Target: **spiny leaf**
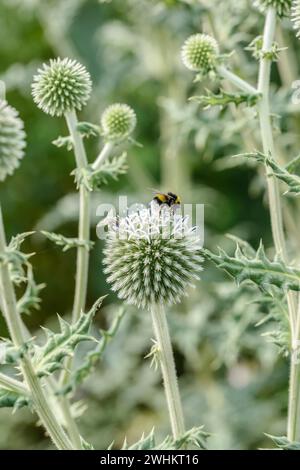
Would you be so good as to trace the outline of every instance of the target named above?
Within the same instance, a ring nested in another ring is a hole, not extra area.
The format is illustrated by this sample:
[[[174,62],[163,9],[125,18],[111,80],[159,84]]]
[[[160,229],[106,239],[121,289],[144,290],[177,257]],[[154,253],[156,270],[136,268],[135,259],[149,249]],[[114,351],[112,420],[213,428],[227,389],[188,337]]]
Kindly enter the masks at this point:
[[[18,312],[22,314],[23,313],[30,314],[32,309],[39,310],[40,306],[41,299],[39,295],[40,291],[45,287],[45,284],[36,284],[33,274],[32,266],[28,264],[27,273],[27,284],[26,289],[22,297],[19,299],[17,304]]]
[[[30,404],[30,400],[28,397],[20,395],[19,394],[15,392],[9,391],[3,388],[0,388],[0,408],[9,407],[14,408],[14,410],[21,408]]]
[[[87,378],[94,369],[97,364],[100,360],[109,342],[113,339],[117,332],[121,321],[125,314],[125,311],[122,307],[119,312],[108,331],[102,330],[101,329],[102,337],[96,346],[97,347],[87,354],[83,363],[80,367],[75,370],[71,372],[70,381],[58,394],[66,394],[72,391]]]
[[[262,243],[257,251],[255,257],[251,257],[244,253],[244,251],[238,244],[234,256],[228,255],[224,250],[220,249],[218,256],[208,250],[203,250],[205,256],[216,264],[216,266],[224,270],[236,280],[237,285],[245,281],[250,281],[254,283],[264,290],[268,290],[269,286],[274,286],[280,289],[300,291],[300,270],[291,266],[284,264],[281,260],[276,258],[272,262],[267,258]]]
[[[295,441],[291,441],[286,438],[288,437],[282,436],[274,436],[267,434],[266,434],[275,444],[277,447],[283,450],[300,450],[300,442]]]
[[[78,238],[68,238],[62,235],[63,234],[58,234],[53,232],[41,231],[42,234],[57,245],[63,247],[62,251],[64,252],[68,250],[73,248],[84,247],[88,249],[89,250],[93,247],[94,243],[90,241],[79,240]]]
[[[30,349],[31,345],[31,341],[29,341],[21,346],[22,347],[17,347],[9,340],[5,340],[0,343],[0,364],[3,365],[18,365],[20,361],[24,356],[26,352]]]
[[[68,323],[59,317],[59,320],[61,331],[60,333],[54,333],[48,329],[44,329],[46,336],[46,343],[42,346],[34,345],[34,353],[32,359],[37,376],[41,377],[50,374],[63,367],[63,359],[67,356],[72,355],[77,344],[82,341],[95,341],[95,338],[88,334],[89,329],[96,311],[100,308],[103,298],[99,298],[88,313],[82,313],[77,322],[73,324]]]
[[[83,137],[97,136],[101,136],[101,128],[98,126],[89,122],[79,122],[77,125],[77,129]]]
[[[26,232],[18,235],[12,238],[5,251],[5,252],[0,254],[0,263],[4,263],[8,265],[10,270],[12,281],[17,285],[27,281],[27,279],[24,267],[28,267],[29,263],[28,262],[29,258],[35,253],[27,254],[23,253],[20,249],[22,244],[28,236],[29,236],[35,232]]]
[[[285,193],[291,193],[297,196],[300,194],[300,177],[295,174],[290,172],[286,167],[282,167],[270,156],[265,155],[260,152],[256,152],[243,155],[251,158],[255,158],[259,162],[266,164],[273,172],[267,176],[271,177],[274,176],[285,183],[289,188]],[[293,161],[288,165],[288,168],[292,168],[299,162]]]
[[[190,98],[191,101],[195,101],[206,108],[213,106],[219,106],[224,107],[232,103],[238,106],[243,103],[246,103],[246,105],[251,107],[255,105],[260,97],[260,95],[248,94],[232,93],[228,93],[222,90],[217,94],[215,94],[207,90],[207,95],[195,96]]]
[[[73,142],[71,137],[69,136],[59,136],[58,138],[52,141],[52,144],[59,148],[64,147],[66,147],[68,151],[71,151],[73,148]]]
[[[108,179],[111,178],[117,180],[119,176],[126,173],[128,168],[127,163],[127,156],[126,151],[119,156],[106,160],[98,170],[94,170],[91,166],[81,169],[75,169],[72,173],[75,177],[75,181],[78,189],[79,185],[84,185],[88,191],[92,191],[101,189],[101,186],[108,183]]]
[[[172,436],[167,436],[161,443],[157,444],[155,439],[154,430],[152,430],[145,438],[144,433],[140,440],[132,445],[128,446],[126,438],[122,446],[122,450],[178,450],[187,445],[191,445],[196,447],[200,449],[206,449],[206,440],[211,435],[203,430],[203,426],[198,427],[194,427],[186,431],[182,436],[175,440]]]
[[[83,450],[94,450],[94,449],[93,445],[84,440],[82,437],[80,437],[81,441],[81,445]]]

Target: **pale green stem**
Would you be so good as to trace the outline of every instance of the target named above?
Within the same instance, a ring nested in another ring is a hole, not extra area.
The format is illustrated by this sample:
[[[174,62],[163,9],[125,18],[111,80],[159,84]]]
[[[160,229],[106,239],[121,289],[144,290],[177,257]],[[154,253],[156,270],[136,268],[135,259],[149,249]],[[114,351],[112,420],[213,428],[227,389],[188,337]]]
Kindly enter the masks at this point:
[[[24,396],[29,396],[30,394],[29,389],[21,382],[0,372],[0,387]]]
[[[173,436],[176,439],[183,435],[185,431],[184,419],[181,401],[179,392],[178,383],[171,341],[164,306],[156,304],[151,307],[152,320],[154,331],[159,351],[158,351],[160,362],[164,385],[166,398],[170,419]]]
[[[297,316],[299,317],[300,312],[297,313],[297,303],[293,292],[287,292],[287,300],[289,313],[292,342],[291,369],[290,375],[289,398],[288,423],[287,435],[289,440],[294,440],[296,433],[297,414],[299,395],[299,365],[293,358],[293,354],[295,341],[299,340],[299,332]],[[258,107],[260,126],[264,154],[272,156],[276,161],[276,155],[271,122],[269,96],[270,83],[271,61],[266,57],[262,57],[260,63],[258,85],[258,90],[261,95]],[[267,176],[268,194],[273,238],[276,251],[284,261],[287,261],[286,245],[283,224],[282,210],[278,180],[270,174],[266,168]],[[264,30],[262,51],[266,52],[271,50],[275,35],[276,23],[276,10],[271,7],[267,10]]]
[[[235,74],[231,72],[226,68],[223,66],[217,66],[217,71],[222,78],[226,79],[232,83],[234,85],[245,93],[252,95],[256,95],[258,94],[258,90],[245,81]]]
[[[79,196],[80,200],[79,205],[79,221],[78,236],[79,240],[84,242],[84,245],[78,247],[77,252],[77,264],[76,271],[75,292],[72,319],[74,324],[79,319],[81,312],[85,310],[86,297],[88,280],[89,254],[88,244],[90,240],[90,193],[82,183],[79,189]],[[78,171],[87,167],[88,163],[82,137],[78,131],[77,128],[78,123],[75,111],[74,110],[65,114],[65,116],[69,130],[73,143],[76,162]]]
[[[97,171],[98,170],[102,167],[101,166],[104,162],[110,155],[114,146],[113,142],[107,142],[104,146],[100,153],[93,164],[92,165],[93,170]]]
[[[52,440],[59,450],[76,450],[58,422],[54,414],[48,404],[47,398],[40,382],[35,373],[29,357],[26,354],[21,361],[21,370],[31,394],[36,411],[40,419]],[[14,288],[10,276],[9,268],[6,263],[2,263],[0,269],[1,284],[3,288],[3,305],[4,315],[12,341],[17,348],[22,347],[25,341],[23,334],[23,327],[22,322],[17,310],[17,306]],[[3,222],[1,208],[0,206],[0,252],[4,253],[6,249],[6,242]]]

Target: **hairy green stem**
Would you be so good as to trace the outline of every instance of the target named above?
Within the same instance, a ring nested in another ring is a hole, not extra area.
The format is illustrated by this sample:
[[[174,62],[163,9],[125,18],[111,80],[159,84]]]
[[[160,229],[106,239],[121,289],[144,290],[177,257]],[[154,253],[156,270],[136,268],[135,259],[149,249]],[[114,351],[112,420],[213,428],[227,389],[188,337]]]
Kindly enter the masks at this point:
[[[217,71],[222,78],[226,79],[237,87],[245,93],[252,95],[256,95],[258,94],[258,90],[245,81],[235,74],[231,72],[226,68],[223,66],[219,66],[218,68],[217,66]]]
[[[297,305],[294,293],[288,291],[287,296],[292,342],[292,352],[291,356],[288,417],[287,434],[288,439],[294,440],[296,436],[297,419],[297,415],[299,395],[299,364],[295,361],[293,352],[295,341],[299,341],[299,332],[297,316]],[[266,56],[262,56],[260,63],[258,85],[258,90],[261,95],[258,107],[261,135],[264,153],[271,156],[276,160],[276,154],[272,131],[269,97],[270,82],[271,62]],[[284,232],[282,210],[280,197],[279,184],[276,178],[268,174],[270,170],[266,169],[271,223],[273,238],[276,251],[284,261],[287,261],[286,245]],[[267,10],[264,30],[262,51],[266,52],[271,50],[275,35],[276,25],[276,12],[275,8],[271,7]]]
[[[159,351],[158,351],[160,362],[164,385],[166,398],[170,419],[173,436],[176,439],[183,435],[185,431],[184,419],[178,384],[176,371],[172,347],[165,311],[162,305],[154,304],[151,309],[152,319],[154,331]]]
[[[99,170],[101,166],[104,162],[110,155],[114,146],[113,142],[107,142],[104,146],[100,153],[93,164],[92,165],[93,170],[97,171],[98,170]]]
[[[36,411],[40,419],[56,447],[61,450],[74,450],[74,447],[57,420],[52,410],[49,406],[46,395],[38,378],[36,376],[32,364],[28,355],[24,355],[24,357],[21,361],[21,370],[32,397]],[[23,334],[23,327],[21,319],[18,313],[15,293],[13,285],[11,280],[9,268],[6,263],[1,263],[0,272],[1,282],[3,290],[3,305],[4,315],[12,341],[17,348],[23,347],[25,340]],[[0,252],[5,253],[6,247],[6,241],[2,216],[1,206],[0,209]]]
[[[24,396],[29,396],[30,392],[28,388],[21,382],[7,375],[0,372],[0,387]]]

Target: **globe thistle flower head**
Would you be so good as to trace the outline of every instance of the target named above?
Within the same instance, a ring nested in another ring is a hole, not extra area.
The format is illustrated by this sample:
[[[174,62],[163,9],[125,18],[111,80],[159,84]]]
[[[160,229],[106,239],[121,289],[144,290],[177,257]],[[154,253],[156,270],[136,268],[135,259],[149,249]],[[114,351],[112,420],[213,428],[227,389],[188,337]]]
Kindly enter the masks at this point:
[[[193,285],[193,281],[199,278],[202,263],[201,250],[202,246],[195,227],[191,227],[187,218],[169,208],[156,208],[152,207],[137,211],[125,217],[115,219],[109,226],[104,255],[105,272],[108,276],[108,281],[120,299],[139,308],[145,308],[150,309],[153,304],[158,303],[169,305],[178,303],[187,292],[187,287]]]
[[[85,67],[75,60],[66,58],[62,59],[59,58],[50,60],[49,64],[45,64],[38,70],[38,74],[34,76],[34,80],[32,86],[32,92],[33,98],[38,107],[51,116],[60,116],[72,110],[81,110],[88,100],[91,94],[92,84],[90,76]]]
[[[0,181],[4,181],[7,176],[12,174],[17,167],[19,166],[20,162],[24,155],[24,149],[26,145],[25,138],[24,126],[23,122],[20,118],[18,112],[13,107],[9,106],[5,100],[0,100]]]
[[[133,109],[126,104],[115,103],[109,106],[106,109],[103,113],[101,119],[101,124],[104,136],[107,140],[112,141],[121,141],[129,137],[135,128],[137,120],[136,115]]]
[[[292,20],[294,28],[296,31],[297,38],[298,37],[300,37],[300,0],[294,0],[292,4]]]
[[[269,7],[271,7],[275,8],[278,16],[280,17],[289,16],[291,9],[292,4],[292,0],[255,0],[254,4],[261,12],[265,12]]]
[[[217,61],[219,54],[219,48],[217,43],[214,38],[208,35],[204,34],[194,34],[188,38],[185,42],[182,47],[181,54],[182,61],[185,66],[190,70],[201,73],[202,75],[206,75],[215,69]]]

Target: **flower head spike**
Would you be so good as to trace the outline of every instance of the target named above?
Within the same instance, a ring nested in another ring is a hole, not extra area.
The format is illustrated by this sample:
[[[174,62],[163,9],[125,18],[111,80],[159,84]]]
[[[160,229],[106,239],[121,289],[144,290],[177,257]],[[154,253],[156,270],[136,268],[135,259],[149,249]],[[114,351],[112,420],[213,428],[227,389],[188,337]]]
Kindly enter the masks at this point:
[[[198,276],[202,268],[201,242],[194,227],[190,227],[188,219],[168,208],[157,209],[155,206],[132,213],[124,218],[119,218],[109,226],[108,235],[104,252],[105,273],[109,275],[107,280],[112,286],[112,290],[118,293],[118,297],[129,303],[141,308],[150,308],[153,303],[172,304],[178,303],[184,294],[186,295],[187,288]]]
[[[32,93],[34,100],[38,107],[48,114],[55,116],[60,116],[69,111],[74,110],[80,110],[87,102],[90,96],[92,84],[90,76],[85,67],[76,61],[66,58],[62,59],[59,58],[51,60],[49,64],[43,64],[42,68],[38,70],[38,74],[34,76],[34,81],[32,85]]]
[[[300,0],[294,0],[292,4],[292,20],[294,28],[296,31],[296,36],[299,37],[300,37]]]
[[[264,12],[270,7],[271,7],[275,8],[278,16],[280,17],[289,16],[291,10],[292,0],[255,0],[254,4],[260,11]]]
[[[136,115],[133,109],[126,104],[121,104],[117,103],[109,106],[106,109],[103,113],[101,119],[101,124],[103,131],[104,135],[107,140],[116,141],[121,141],[129,137],[135,128],[137,120],[136,119]]]
[[[187,39],[183,45],[181,52],[182,61],[185,66],[190,70],[197,72],[199,72],[203,75],[207,75],[211,71],[215,69],[216,64],[219,53],[219,48],[217,43],[214,38],[208,35],[204,34],[194,34]]]
[[[20,118],[18,112],[13,107],[9,106],[5,100],[0,100],[0,181],[4,181],[7,175],[11,175],[18,166],[24,155],[24,149],[26,145],[25,138],[24,126],[23,122]]]

